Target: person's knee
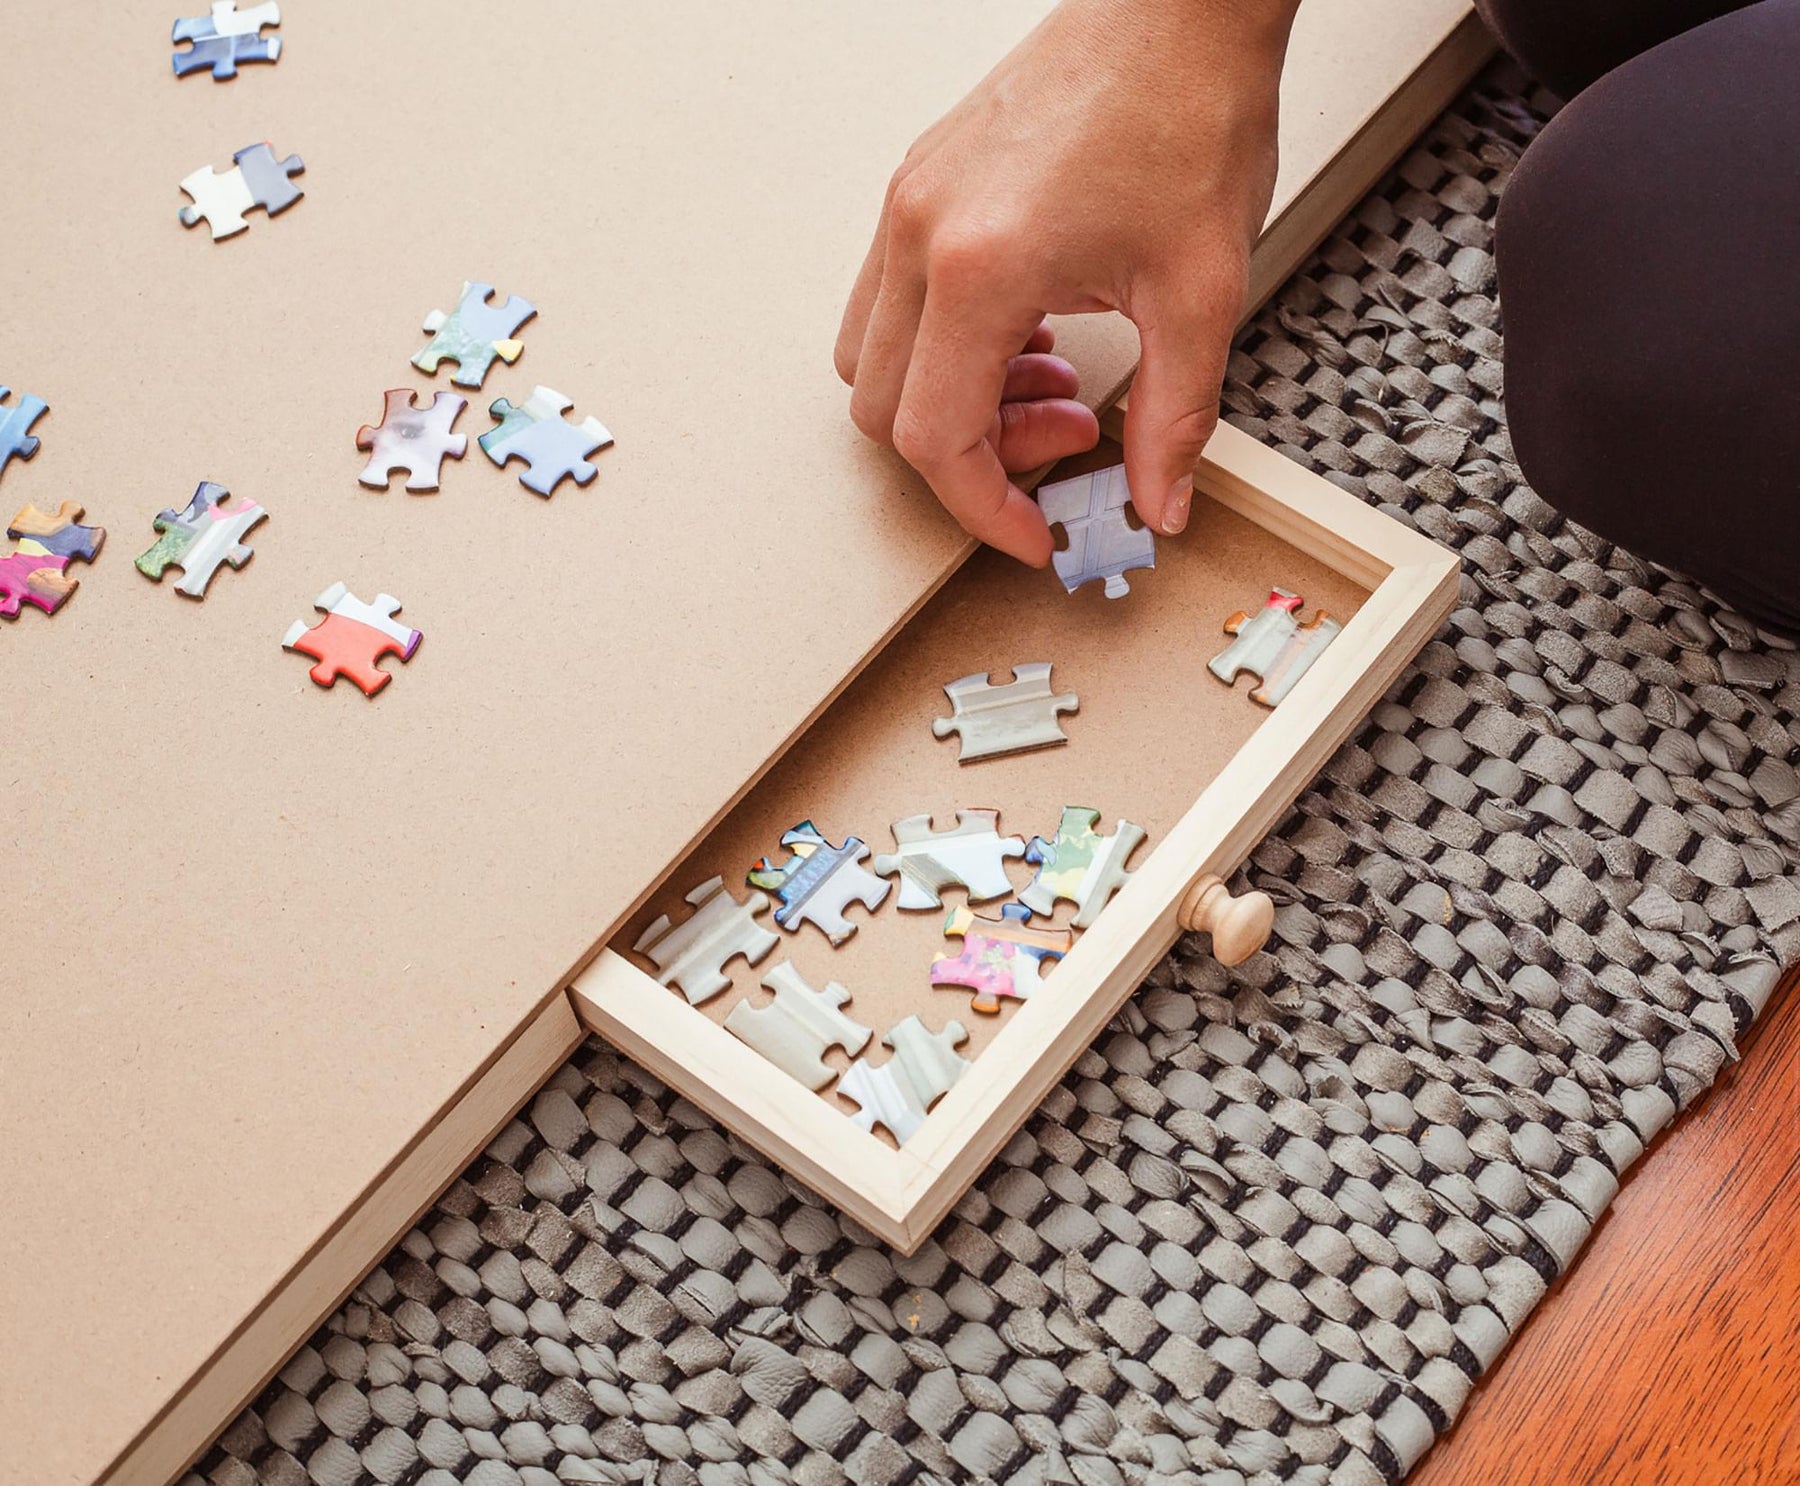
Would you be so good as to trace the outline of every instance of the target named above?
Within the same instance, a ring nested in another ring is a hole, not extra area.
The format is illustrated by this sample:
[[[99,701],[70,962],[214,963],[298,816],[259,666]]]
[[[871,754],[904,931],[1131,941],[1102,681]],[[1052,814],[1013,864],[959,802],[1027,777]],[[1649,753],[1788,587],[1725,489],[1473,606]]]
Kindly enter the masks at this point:
[[[1800,72],[1800,0],[1767,0],[1671,42],[1617,70],[1562,111],[1528,149],[1504,190],[1497,231],[1498,276],[1505,345],[1507,419],[1517,463],[1535,493],[1571,519],[1645,558],[1685,571],[1754,615],[1792,630],[1800,621],[1800,502],[1794,499],[1791,471],[1800,461],[1800,424],[1772,411],[1800,401],[1800,300],[1787,288],[1800,239],[1792,163],[1800,131],[1781,93],[1783,79]]]
[[[1661,42],[1744,5],[1753,0],[1574,0],[1476,0],[1477,8],[1504,47],[1537,79],[1564,98],[1572,98],[1603,74]]]

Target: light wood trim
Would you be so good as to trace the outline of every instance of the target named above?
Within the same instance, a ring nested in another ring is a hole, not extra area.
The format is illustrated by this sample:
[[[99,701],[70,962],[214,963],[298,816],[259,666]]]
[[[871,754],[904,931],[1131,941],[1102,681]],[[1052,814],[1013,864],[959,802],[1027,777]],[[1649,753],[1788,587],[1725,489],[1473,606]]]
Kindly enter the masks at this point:
[[[199,1456],[221,1428],[261,1390],[325,1316],[332,1312],[380,1259],[580,1043],[585,1034],[566,995],[558,994],[507,1044],[438,1120],[425,1129],[300,1266],[288,1275],[99,1478],[95,1486],[164,1486]]]
[[[904,1194],[916,1178],[916,1157],[889,1146],[828,1106],[802,1084],[773,1068],[764,1058],[615,951],[607,948],[571,983],[570,996],[584,1024],[708,1110],[728,1128],[885,1241],[906,1248],[910,1238]]]

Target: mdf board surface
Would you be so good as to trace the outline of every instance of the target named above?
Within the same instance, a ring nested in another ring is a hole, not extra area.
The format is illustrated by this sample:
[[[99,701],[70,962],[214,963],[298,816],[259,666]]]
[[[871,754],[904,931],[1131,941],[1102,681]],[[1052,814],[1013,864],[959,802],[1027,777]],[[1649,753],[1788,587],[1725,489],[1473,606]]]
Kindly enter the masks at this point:
[[[968,550],[912,474],[849,427],[829,346],[888,171],[906,146],[1044,11],[1044,3],[805,3],[780,19],[706,5],[320,3],[288,8],[281,59],[224,84],[168,76],[170,5],[16,6],[22,44],[0,49],[0,110],[13,186],[0,230],[10,292],[0,331],[0,382],[50,400],[37,459],[6,469],[0,507],[80,500],[110,540],[63,611],[6,625],[9,938],[31,944],[0,996],[0,1186],[22,1194],[0,1236],[0,1477],[90,1481],[177,1401],[547,1004],[556,987]],[[461,420],[472,447],[434,497],[362,490],[352,436],[390,387],[441,388],[407,367],[426,309],[449,309],[465,276],[536,302],[520,363],[496,368]],[[1344,75],[1327,19],[1293,64],[1328,126],[1289,143],[1284,181],[1306,180],[1439,45],[1464,6],[1430,3],[1403,29],[1366,4],[1323,12],[1384,41],[1379,67]],[[379,698],[315,689],[279,637],[336,580],[397,596],[426,641]],[[618,435],[596,485],[540,501],[473,447],[492,397],[520,399],[543,381]],[[202,478],[266,505],[251,564],[192,603],[132,571],[158,509],[181,506]],[[218,245],[174,222],[181,177],[262,138],[306,159],[302,202]],[[1122,380],[1134,349],[1115,321],[1070,335],[1095,391]]]

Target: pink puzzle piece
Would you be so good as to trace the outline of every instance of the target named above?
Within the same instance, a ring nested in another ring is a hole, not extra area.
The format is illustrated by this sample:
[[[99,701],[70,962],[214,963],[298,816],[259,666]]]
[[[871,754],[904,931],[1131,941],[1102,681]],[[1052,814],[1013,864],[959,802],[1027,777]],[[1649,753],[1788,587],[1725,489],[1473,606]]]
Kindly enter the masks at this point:
[[[0,558],[0,617],[17,618],[23,603],[28,603],[52,615],[77,587],[77,580],[64,571],[72,560],[92,561],[105,539],[104,528],[78,524],[84,507],[74,502],[64,502],[55,513],[47,513],[28,503],[15,517],[5,533],[17,543],[16,550]]]

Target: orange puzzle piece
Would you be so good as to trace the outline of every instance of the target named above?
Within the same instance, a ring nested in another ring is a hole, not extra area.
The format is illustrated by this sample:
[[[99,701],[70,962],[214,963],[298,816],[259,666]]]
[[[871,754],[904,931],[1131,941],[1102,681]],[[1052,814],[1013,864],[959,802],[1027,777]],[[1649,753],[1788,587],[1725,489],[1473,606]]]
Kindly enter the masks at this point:
[[[311,656],[318,662],[308,673],[319,686],[330,687],[340,675],[350,678],[371,698],[392,678],[390,673],[379,668],[375,662],[389,654],[409,661],[423,635],[396,622],[392,616],[401,607],[398,599],[380,593],[372,606],[351,595],[344,584],[338,583],[319,596],[315,606],[326,611],[326,619],[310,629],[302,619],[295,622],[284,637],[283,648]]]

